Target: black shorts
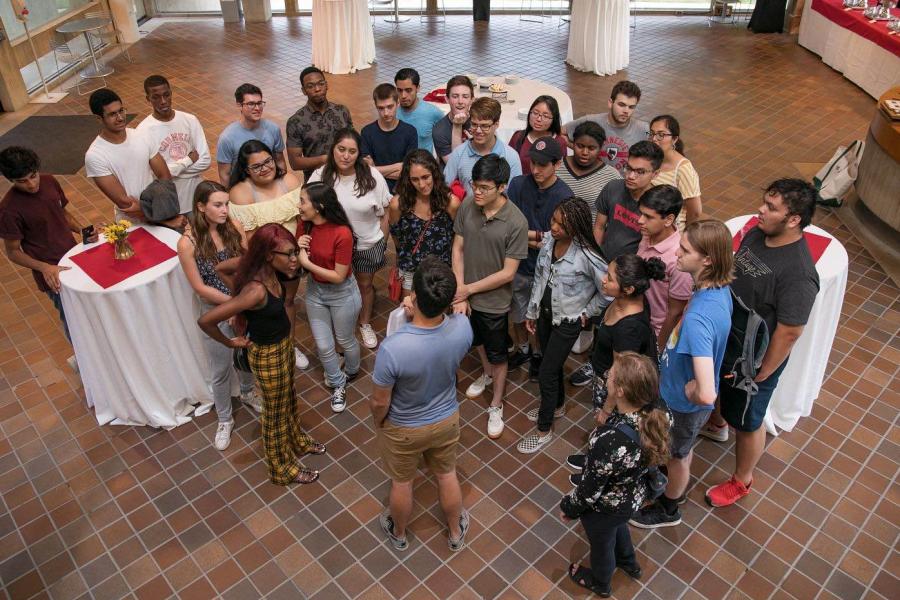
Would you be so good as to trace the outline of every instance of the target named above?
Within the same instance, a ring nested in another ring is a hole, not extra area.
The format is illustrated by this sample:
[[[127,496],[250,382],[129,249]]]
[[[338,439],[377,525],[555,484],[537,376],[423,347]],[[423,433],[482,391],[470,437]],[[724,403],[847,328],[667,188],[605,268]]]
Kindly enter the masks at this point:
[[[470,323],[473,330],[473,346],[484,346],[488,361],[492,364],[502,364],[508,361],[507,335],[508,331],[508,313],[496,314],[484,313],[472,309],[470,316]]]
[[[720,406],[722,415],[726,422],[737,430],[744,432],[754,432],[762,426],[770,400],[776,388],[779,378],[787,363],[787,359],[765,381],[758,383],[758,392],[750,397],[745,390],[735,388],[730,385],[731,380],[722,378],[720,382],[719,391]]]

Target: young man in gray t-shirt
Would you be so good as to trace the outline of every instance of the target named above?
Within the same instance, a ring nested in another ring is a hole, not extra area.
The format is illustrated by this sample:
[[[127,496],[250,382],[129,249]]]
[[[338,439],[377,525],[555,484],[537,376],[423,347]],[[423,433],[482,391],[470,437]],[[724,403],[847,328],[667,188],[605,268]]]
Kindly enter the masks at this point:
[[[576,127],[585,121],[594,121],[601,125],[606,132],[607,136],[600,155],[605,163],[615,168],[622,174],[628,157],[630,146],[640,141],[647,139],[649,124],[645,121],[634,118],[633,114],[640,100],[641,94],[640,88],[634,83],[626,80],[618,82],[611,91],[607,113],[589,114],[565,124],[563,130],[567,135],[571,135]]]

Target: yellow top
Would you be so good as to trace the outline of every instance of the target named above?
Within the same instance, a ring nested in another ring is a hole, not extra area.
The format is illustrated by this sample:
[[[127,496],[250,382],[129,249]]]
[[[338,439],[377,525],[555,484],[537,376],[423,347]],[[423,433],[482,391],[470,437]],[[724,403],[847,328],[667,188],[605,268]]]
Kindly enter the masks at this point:
[[[296,234],[299,211],[299,199],[300,189],[299,187],[277,198],[247,205],[239,205],[233,203],[229,204],[230,214],[242,224],[245,231],[252,231],[266,224],[277,223],[284,225],[292,234]]]

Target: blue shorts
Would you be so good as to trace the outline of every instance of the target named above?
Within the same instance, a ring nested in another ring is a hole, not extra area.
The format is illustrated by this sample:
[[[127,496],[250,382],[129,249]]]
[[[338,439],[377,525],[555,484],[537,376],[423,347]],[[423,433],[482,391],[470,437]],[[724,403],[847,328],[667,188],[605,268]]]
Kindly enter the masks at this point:
[[[719,393],[720,408],[723,417],[727,423],[738,431],[747,432],[754,432],[762,426],[770,400],[776,388],[779,378],[787,363],[787,358],[765,381],[758,383],[758,392],[751,396],[744,390],[735,388],[730,385],[731,380],[722,378],[720,382]]]

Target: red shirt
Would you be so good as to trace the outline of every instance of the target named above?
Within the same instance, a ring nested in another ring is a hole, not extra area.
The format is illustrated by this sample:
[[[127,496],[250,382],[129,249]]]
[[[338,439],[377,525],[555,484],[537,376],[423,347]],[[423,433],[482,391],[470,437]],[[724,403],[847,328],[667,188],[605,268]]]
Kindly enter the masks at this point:
[[[55,265],[76,243],[65,214],[64,207],[69,203],[60,185],[52,175],[41,173],[39,191],[34,194],[23,192],[14,187],[10,189],[0,202],[0,238],[7,240],[20,240],[22,249],[26,255],[37,260]],[[50,291],[40,272],[32,270],[32,274],[40,291]]]
[[[352,260],[353,246],[353,235],[350,227],[329,223],[313,226],[310,232],[311,240],[309,250],[309,257],[312,263],[325,269],[333,270],[336,264],[350,265]],[[317,282],[328,283],[325,279],[318,277],[310,273]]]

